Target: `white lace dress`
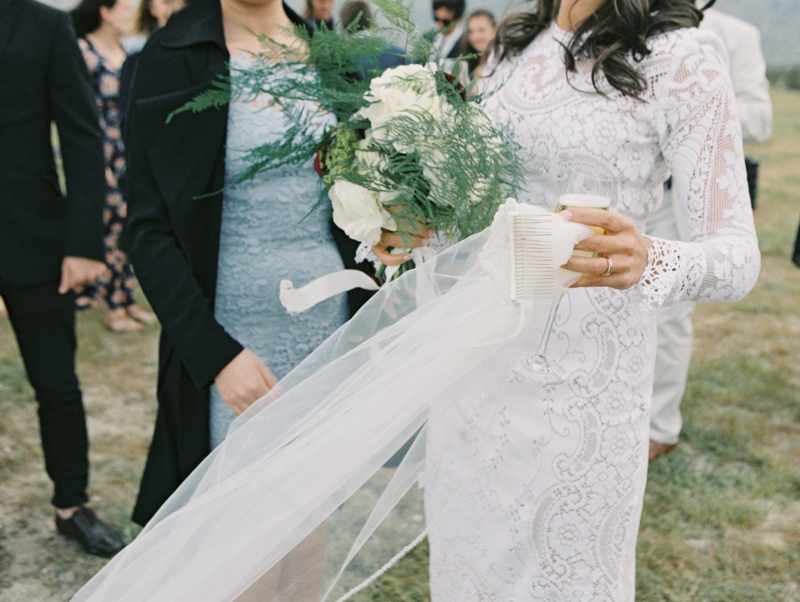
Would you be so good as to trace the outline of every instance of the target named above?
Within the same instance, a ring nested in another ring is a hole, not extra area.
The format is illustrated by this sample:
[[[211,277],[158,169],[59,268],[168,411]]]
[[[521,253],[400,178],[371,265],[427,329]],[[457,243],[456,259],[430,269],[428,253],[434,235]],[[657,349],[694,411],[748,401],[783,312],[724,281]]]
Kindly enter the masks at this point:
[[[683,200],[692,234],[692,243],[655,240],[641,283],[626,291],[598,288],[569,290],[561,303],[548,351],[571,375],[563,385],[544,388],[516,381],[464,412],[467,427],[458,433],[431,433],[425,495],[431,554],[431,589],[433,602],[503,601],[596,602],[635,600],[635,546],[646,480],[649,412],[655,345],[654,309],[680,300],[717,301],[741,298],[755,283],[760,263],[747,189],[739,124],[721,42],[712,34],[690,28],[660,35],[649,41],[653,52],[638,65],[649,84],[642,101],[625,97],[608,86],[606,97],[593,92],[589,62],[580,62],[567,81],[561,45],[570,35],[551,24],[514,61],[501,63],[488,83],[502,87],[487,103],[496,120],[510,122],[525,153],[527,191],[521,200],[553,209],[569,166],[597,162],[613,172],[615,185],[610,211],[630,216],[642,233],[649,213],[660,204],[663,181],[672,173],[677,198]]]

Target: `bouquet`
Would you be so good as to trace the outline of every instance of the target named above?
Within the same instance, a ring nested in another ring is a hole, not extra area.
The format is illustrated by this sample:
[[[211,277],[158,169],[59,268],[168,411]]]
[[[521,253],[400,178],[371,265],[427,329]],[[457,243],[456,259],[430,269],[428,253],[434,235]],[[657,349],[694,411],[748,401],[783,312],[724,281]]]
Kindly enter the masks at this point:
[[[379,242],[382,229],[403,232],[433,228],[441,239],[458,240],[489,227],[500,204],[518,188],[520,169],[508,132],[496,126],[481,105],[482,95],[469,95],[459,80],[440,70],[431,60],[434,50],[430,43],[418,35],[408,7],[395,0],[377,0],[377,4],[391,27],[355,35],[347,30],[341,34],[322,27],[312,35],[301,27],[293,31],[308,51],[300,57],[296,46],[288,47],[262,37],[265,60],[256,61],[238,81],[238,89],[231,89],[230,79],[199,95],[180,110],[201,110],[226,103],[232,95],[270,94],[281,106],[290,125],[283,139],[248,151],[251,167],[232,181],[234,185],[260,171],[315,158],[315,167],[323,180],[317,207],[330,206],[334,222],[350,237],[372,247]],[[377,56],[386,49],[387,41],[400,35],[405,38],[407,64],[383,71],[374,67],[365,76],[363,65],[378,65]],[[320,131],[313,123],[320,110],[337,115],[337,124]],[[390,278],[414,266],[413,259],[399,268]]]
[[[346,121],[341,122],[332,129],[329,144],[319,153],[317,164],[332,204],[333,220],[348,236],[372,246],[379,242],[382,230],[413,230],[415,226],[434,229],[448,240],[466,237],[489,226],[499,206],[508,195],[509,162],[502,135],[480,104],[468,99],[463,87],[432,63],[425,65],[406,65],[387,70],[370,81],[370,88],[363,98],[367,104]],[[413,259],[400,267],[398,274],[413,266]]]

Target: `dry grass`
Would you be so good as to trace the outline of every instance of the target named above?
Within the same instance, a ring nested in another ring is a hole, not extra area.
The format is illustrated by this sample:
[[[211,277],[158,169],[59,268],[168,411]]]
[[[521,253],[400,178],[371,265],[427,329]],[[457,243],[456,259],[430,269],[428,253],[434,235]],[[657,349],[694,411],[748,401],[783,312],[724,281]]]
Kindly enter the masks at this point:
[[[77,543],[65,539],[55,532],[50,501],[52,487],[43,468],[35,401],[17,353],[16,342],[7,319],[0,319],[0,483],[0,602],[36,602],[65,601],[105,563],[104,559],[86,555]],[[78,314],[78,371],[84,394],[91,445],[90,456],[92,468],[90,488],[91,504],[103,518],[121,530],[126,541],[131,541],[138,529],[129,519],[151,432],[155,409],[157,327],[148,327],[143,332],[126,334],[111,333],[103,327],[104,312],[98,310],[87,310]]]
[[[800,211],[800,93],[775,90],[775,134],[769,143],[747,150],[762,161],[761,188],[756,218],[763,256],[763,270],[755,291],[740,303],[698,306],[695,316],[695,352],[684,406],[686,426],[679,449],[651,467],[638,553],[638,601],[643,602],[800,602],[800,313],[800,271],[788,261]],[[55,533],[49,503],[52,488],[44,472],[39,443],[35,401],[21,365],[7,319],[0,319],[0,596],[0,602],[65,601],[104,563]],[[128,520],[143,465],[154,416],[157,327],[148,327],[141,333],[113,334],[102,328],[103,313],[91,309],[78,315],[79,375],[84,389],[92,444],[92,505],[130,541],[138,529]],[[422,546],[370,592],[368,599],[396,602],[426,600],[426,548]]]

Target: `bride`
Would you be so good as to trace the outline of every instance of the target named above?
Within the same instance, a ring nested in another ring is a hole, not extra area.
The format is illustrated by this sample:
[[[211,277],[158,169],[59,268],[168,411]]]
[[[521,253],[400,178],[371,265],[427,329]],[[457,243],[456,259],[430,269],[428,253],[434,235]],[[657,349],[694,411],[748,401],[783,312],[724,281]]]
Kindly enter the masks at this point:
[[[504,272],[490,258],[503,245],[505,208],[490,230],[462,242],[384,288],[351,320],[278,385],[280,392],[255,404],[231,428],[227,439],[160,510],[139,537],[80,592],[74,600],[299,600],[291,589],[320,578],[294,569],[290,554],[311,534],[327,528],[329,557],[319,599],[342,600],[361,586],[335,588],[363,545],[362,556],[401,553],[427,532],[430,544],[430,584],[432,601],[531,600],[617,602],[634,600],[635,546],[646,480],[649,412],[655,345],[654,309],[683,300],[717,301],[741,299],[756,282],[760,260],[747,190],[740,130],[724,53],[717,37],[695,28],[702,16],[690,0],[540,0],[529,13],[512,16],[501,25],[485,85],[499,88],[486,105],[496,120],[510,124],[525,154],[527,194],[521,201],[552,211],[569,168],[597,164],[614,174],[610,211],[575,209],[557,218],[604,229],[574,247],[597,256],[569,258],[563,266],[581,276],[561,301],[548,350],[569,373],[565,383],[544,387],[513,378],[507,364],[517,356],[531,354],[539,321],[494,292]],[[641,236],[649,213],[661,202],[662,183],[670,174],[693,231],[690,243]],[[416,482],[424,489],[424,529],[406,503]],[[411,438],[413,442],[401,465],[387,477],[380,466]],[[391,263],[386,247],[401,246],[396,234],[385,232],[375,254]],[[391,539],[381,531],[388,523],[403,539]]]

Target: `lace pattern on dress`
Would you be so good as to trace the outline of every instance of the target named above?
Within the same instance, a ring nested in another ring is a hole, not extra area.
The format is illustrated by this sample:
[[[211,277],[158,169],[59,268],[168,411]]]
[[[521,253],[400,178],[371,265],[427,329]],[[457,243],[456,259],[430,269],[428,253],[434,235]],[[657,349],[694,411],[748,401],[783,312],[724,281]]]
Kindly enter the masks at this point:
[[[671,174],[692,231],[691,243],[655,239],[644,275],[638,285],[624,292],[601,287],[569,290],[560,304],[547,353],[571,374],[565,384],[546,388],[516,381],[463,412],[465,427],[455,432],[432,433],[428,449],[431,479],[425,491],[431,553],[431,591],[434,602],[472,600],[574,602],[633,602],[635,593],[635,547],[646,478],[655,335],[652,309],[684,299],[712,301],[740,298],[754,285],[759,269],[758,249],[747,195],[742,147],[732,91],[718,39],[709,33],[687,28],[651,38],[652,53],[637,65],[650,85],[640,101],[608,88],[602,96],[592,89],[590,63],[579,60],[575,73],[565,73],[562,44],[571,36],[553,24],[512,61],[500,63],[485,84],[497,87],[486,106],[496,121],[508,123],[522,147],[526,169],[523,201],[553,210],[570,166],[599,164],[613,172],[615,183],[609,211],[629,216],[643,233],[649,214],[662,203],[663,183]],[[524,351],[529,356],[539,343],[539,332]]]

